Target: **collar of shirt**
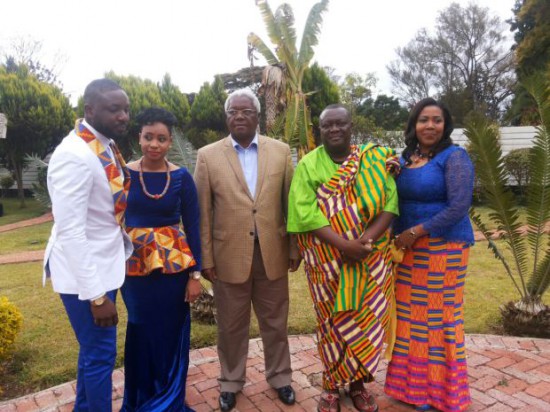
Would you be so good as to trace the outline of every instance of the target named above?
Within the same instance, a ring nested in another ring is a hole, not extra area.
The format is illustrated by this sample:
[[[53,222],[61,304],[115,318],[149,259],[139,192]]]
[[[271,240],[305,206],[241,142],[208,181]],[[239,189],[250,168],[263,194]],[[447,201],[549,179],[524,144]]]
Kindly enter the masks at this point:
[[[245,150],[249,149],[253,147],[257,148],[258,146],[258,134],[255,134],[255,135],[249,146],[246,148],[242,147],[232,136],[230,136],[232,143],[233,146],[237,152],[241,150]]]

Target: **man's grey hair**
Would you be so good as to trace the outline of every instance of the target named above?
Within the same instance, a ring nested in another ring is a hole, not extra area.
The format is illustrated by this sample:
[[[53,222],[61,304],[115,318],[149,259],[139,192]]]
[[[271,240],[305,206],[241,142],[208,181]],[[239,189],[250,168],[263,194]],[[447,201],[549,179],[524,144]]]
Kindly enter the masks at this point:
[[[238,89],[229,94],[225,102],[224,109],[226,113],[229,108],[231,100],[237,97],[246,97],[250,99],[255,107],[256,111],[260,114],[261,108],[260,103],[256,95],[252,91],[251,89],[247,88],[241,88],[243,89]]]

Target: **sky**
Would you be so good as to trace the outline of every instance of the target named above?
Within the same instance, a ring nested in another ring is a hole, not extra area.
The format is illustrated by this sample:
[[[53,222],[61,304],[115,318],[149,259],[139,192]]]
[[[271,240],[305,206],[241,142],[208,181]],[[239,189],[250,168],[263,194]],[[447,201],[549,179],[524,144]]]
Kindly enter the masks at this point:
[[[120,75],[133,75],[160,82],[165,73],[169,73],[174,83],[185,93],[198,92],[203,82],[212,82],[216,74],[234,72],[249,65],[246,39],[249,32],[257,33],[267,44],[268,40],[259,10],[254,0],[157,0],[153,1],[105,0],[86,1],[78,0],[9,0],[0,6],[0,52],[5,51],[14,38],[24,38],[42,41],[43,47],[41,61],[56,66],[64,90],[74,104],[90,80],[102,77],[109,69]],[[385,67],[396,58],[395,48],[406,46],[420,28],[433,29],[438,12],[450,5],[451,0],[331,0],[328,10],[325,14],[314,59],[322,66],[331,66],[339,76],[353,72],[363,75],[374,73],[378,80],[376,93],[392,94],[391,82]],[[516,0],[475,0],[476,4],[488,8],[504,22],[513,16],[511,10]],[[294,10],[298,37],[302,31],[308,12],[316,0],[287,0]],[[269,4],[274,11],[283,1],[270,0]],[[463,7],[472,0],[456,0]],[[254,64],[263,66],[266,62],[261,57]],[[505,31],[509,34],[509,26],[504,24]]]

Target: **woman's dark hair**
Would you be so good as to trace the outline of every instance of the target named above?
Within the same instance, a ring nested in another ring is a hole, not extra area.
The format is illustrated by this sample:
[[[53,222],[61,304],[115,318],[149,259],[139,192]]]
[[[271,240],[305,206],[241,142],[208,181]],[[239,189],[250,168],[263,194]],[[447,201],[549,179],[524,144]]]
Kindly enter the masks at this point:
[[[406,163],[410,163],[410,157],[414,152],[418,145],[418,140],[416,134],[416,125],[421,112],[425,108],[429,106],[436,106],[442,110],[444,121],[444,128],[442,138],[435,146],[430,153],[431,158],[453,144],[451,137],[451,134],[454,128],[452,117],[448,108],[443,103],[432,98],[424,98],[415,104],[410,113],[409,116],[405,132],[405,148],[403,151],[402,155],[406,162]]]
[[[156,107],[152,107],[143,110],[137,115],[136,120],[140,130],[146,125],[151,125],[158,122],[164,124],[172,134],[173,128],[177,123],[176,117],[170,112],[162,108]]]

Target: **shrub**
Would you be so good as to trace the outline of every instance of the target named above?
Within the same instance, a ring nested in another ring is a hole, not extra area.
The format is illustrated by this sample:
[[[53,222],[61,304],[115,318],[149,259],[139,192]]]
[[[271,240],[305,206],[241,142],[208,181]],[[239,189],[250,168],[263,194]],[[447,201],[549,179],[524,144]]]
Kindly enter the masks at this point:
[[[3,358],[13,344],[21,328],[23,317],[18,308],[5,297],[0,297],[0,358]]]
[[[11,174],[5,174],[0,177],[0,186],[3,190],[5,192],[12,187],[15,181]]]
[[[529,157],[530,153],[530,148],[521,148],[519,149],[515,149],[509,152],[503,159],[505,166],[508,172],[515,180],[515,182],[521,195],[523,195],[525,188],[529,183],[529,167],[530,161]]]

